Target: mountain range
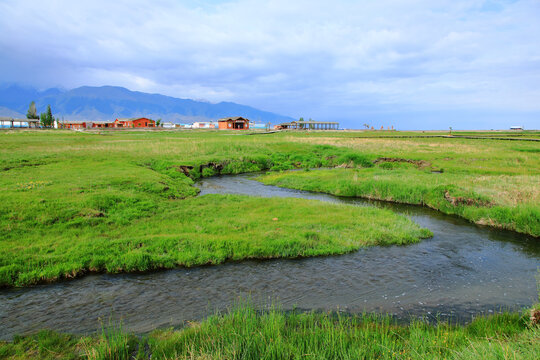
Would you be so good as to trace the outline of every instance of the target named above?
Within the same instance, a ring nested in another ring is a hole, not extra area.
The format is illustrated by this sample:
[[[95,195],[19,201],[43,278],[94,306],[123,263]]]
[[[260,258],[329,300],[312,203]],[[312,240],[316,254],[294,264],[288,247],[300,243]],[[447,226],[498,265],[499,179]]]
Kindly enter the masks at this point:
[[[150,118],[179,123],[188,122],[215,120],[219,118],[230,116],[244,116],[255,122],[274,123],[290,121],[294,118],[231,102],[212,103],[203,101],[176,98],[159,94],[152,94],[129,90],[123,87],[107,86],[95,87],[85,86],[69,90],[62,90],[54,88],[43,91],[16,85],[0,87],[0,116],[17,117],[24,118],[31,101],[35,101],[38,114],[46,111],[47,105],[51,105],[53,115],[58,118],[68,120],[112,120],[116,118],[144,116]]]

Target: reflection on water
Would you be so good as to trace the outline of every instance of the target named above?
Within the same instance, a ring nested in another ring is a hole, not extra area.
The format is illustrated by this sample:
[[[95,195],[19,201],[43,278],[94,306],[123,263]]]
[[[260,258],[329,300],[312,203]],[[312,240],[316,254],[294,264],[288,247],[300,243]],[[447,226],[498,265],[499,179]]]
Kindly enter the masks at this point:
[[[297,197],[334,202],[343,202],[363,206],[384,206],[408,216],[434,233],[434,237],[412,245],[368,248],[347,255],[291,260],[249,261],[188,269],[179,269],[145,274],[93,275],[77,280],[20,289],[5,289],[0,291],[0,338],[9,339],[14,335],[46,328],[72,332],[89,332],[101,328],[98,319],[122,319],[127,330],[143,333],[157,327],[181,325],[184,321],[203,318],[217,309],[225,309],[240,297],[251,297],[256,304],[267,304],[276,299],[288,310],[295,306],[301,309],[340,310],[350,312],[375,311],[393,313],[399,318],[414,316],[440,317],[460,321],[469,321],[472,315],[530,306],[537,297],[535,275],[540,264],[540,246],[537,240],[523,235],[476,226],[463,220],[420,207],[338,198],[332,196],[266,186],[251,180],[247,175],[208,178],[200,182],[201,195],[212,193],[230,193],[263,196]]]

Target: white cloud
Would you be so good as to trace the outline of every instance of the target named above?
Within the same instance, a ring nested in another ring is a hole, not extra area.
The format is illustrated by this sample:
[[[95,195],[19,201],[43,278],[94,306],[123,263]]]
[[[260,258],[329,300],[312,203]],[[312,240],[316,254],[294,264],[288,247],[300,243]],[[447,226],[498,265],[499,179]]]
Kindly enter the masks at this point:
[[[340,107],[366,112],[366,106],[404,108],[420,110],[424,108],[499,109],[506,111],[540,111],[539,91],[540,73],[540,2],[533,0],[509,1],[429,1],[425,0],[391,1],[253,1],[243,0],[226,2],[206,1],[96,1],[92,2],[5,0],[0,3],[0,49],[5,56],[0,61],[0,81],[19,81],[39,86],[122,85],[134,90],[160,92],[173,96],[236,101],[291,115],[308,114],[316,117]]]

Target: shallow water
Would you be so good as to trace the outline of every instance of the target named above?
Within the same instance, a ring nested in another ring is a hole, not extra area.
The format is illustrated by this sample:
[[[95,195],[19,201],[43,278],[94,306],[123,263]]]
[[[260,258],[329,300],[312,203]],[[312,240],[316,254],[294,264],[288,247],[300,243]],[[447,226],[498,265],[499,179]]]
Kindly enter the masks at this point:
[[[225,309],[240,298],[251,297],[252,301],[261,305],[277,301],[286,309],[296,307],[302,309],[337,310],[350,312],[373,311],[391,313],[398,318],[407,319],[412,316],[438,317],[452,321],[468,322],[476,314],[498,312],[502,309],[514,310],[531,305],[537,298],[535,275],[540,264],[540,241],[531,237],[474,225],[464,220],[421,207],[366,201],[267,186],[251,180],[249,175],[211,177],[198,183],[202,196],[211,193],[229,193],[273,197],[295,197],[368,206],[388,207],[411,218],[434,233],[434,237],[413,245],[367,248],[354,253],[338,256],[288,260],[248,261],[187,269],[178,269],[144,274],[92,275],[76,280],[19,289],[0,289],[0,338],[9,339],[15,334],[22,334],[46,328],[75,333],[91,332],[100,328],[100,320],[106,324],[110,319],[122,321],[126,330],[142,333],[158,327],[177,326],[188,320],[198,320],[220,309]]]

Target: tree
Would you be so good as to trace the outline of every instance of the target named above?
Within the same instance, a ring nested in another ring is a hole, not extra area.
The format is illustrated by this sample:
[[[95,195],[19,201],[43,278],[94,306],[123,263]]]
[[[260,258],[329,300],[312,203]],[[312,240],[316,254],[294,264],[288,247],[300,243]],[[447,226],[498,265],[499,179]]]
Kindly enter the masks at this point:
[[[41,113],[40,116],[40,121],[42,125],[43,126],[47,126],[47,118],[46,113]]]
[[[40,120],[43,126],[48,127],[52,126],[54,122],[54,118],[52,114],[52,111],[50,105],[48,105],[46,113],[41,113],[40,118]]]
[[[156,127],[159,127],[161,125],[162,119],[160,118],[158,119],[157,119],[156,123]]]
[[[37,114],[35,103],[36,102],[32,101],[29,106],[29,108],[26,115],[27,119],[39,119],[39,117]]]
[[[52,114],[52,111],[50,105],[48,105],[47,110],[47,121],[49,126],[51,126],[54,122],[54,118]]]

